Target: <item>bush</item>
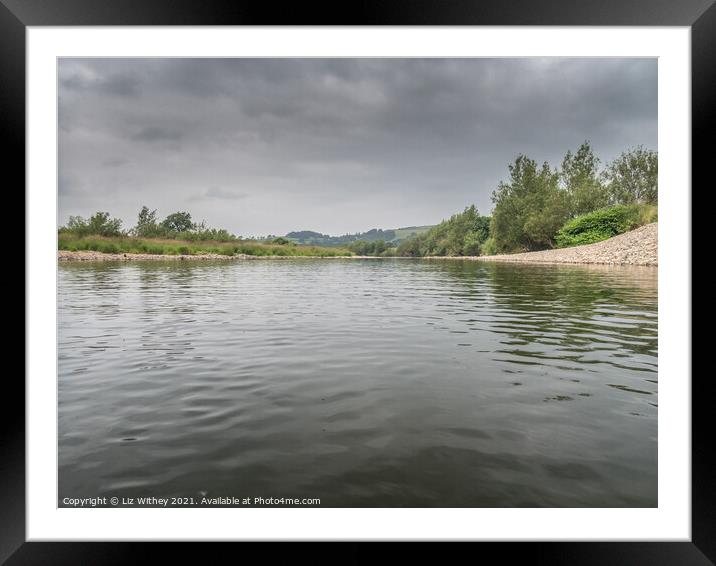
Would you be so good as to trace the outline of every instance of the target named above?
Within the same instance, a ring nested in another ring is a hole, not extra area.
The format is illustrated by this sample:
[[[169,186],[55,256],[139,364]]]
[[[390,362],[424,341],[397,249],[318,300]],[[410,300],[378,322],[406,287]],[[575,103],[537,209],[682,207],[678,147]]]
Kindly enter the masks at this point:
[[[486,240],[482,243],[480,250],[480,255],[496,255],[498,251],[496,242],[494,238],[495,237],[491,237]]]
[[[60,229],[60,231],[69,232],[73,233],[80,237],[93,235],[94,236],[121,236],[121,227],[122,221],[119,219],[113,219],[108,212],[97,212],[87,220],[79,216],[70,216],[67,226]]]
[[[617,205],[601,209],[575,218],[566,223],[557,233],[555,240],[558,248],[562,248],[599,242],[656,220],[658,210],[652,205]]]

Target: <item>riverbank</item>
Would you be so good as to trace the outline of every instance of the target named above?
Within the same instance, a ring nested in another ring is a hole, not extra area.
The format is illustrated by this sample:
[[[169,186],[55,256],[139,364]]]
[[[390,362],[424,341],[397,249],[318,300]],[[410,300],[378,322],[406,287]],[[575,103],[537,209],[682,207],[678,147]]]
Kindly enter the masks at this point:
[[[289,257],[302,256],[350,256],[351,252],[347,249],[316,246],[291,245],[284,242],[266,242],[236,239],[227,241],[209,240],[200,240],[196,241],[166,238],[142,238],[124,235],[116,236],[80,236],[68,231],[59,231],[58,236],[58,249],[63,252],[82,255],[66,256],[74,260],[113,260],[176,259],[180,260],[195,259],[222,259],[234,257],[239,259],[256,256],[285,256]],[[102,255],[86,255],[81,252],[93,253]]]
[[[255,255],[241,254],[229,255],[210,253],[188,254],[174,254],[118,253],[108,253],[92,251],[78,251],[58,250],[58,261],[175,261],[220,260],[224,261],[241,260],[277,260],[300,259],[380,259],[373,256],[311,256],[303,255],[289,256],[267,255]]]
[[[537,263],[550,264],[596,264],[658,266],[658,223],[652,223],[603,241],[591,244],[566,248],[523,253],[473,257],[431,257],[425,259],[456,259],[501,262]]]
[[[503,254],[491,256],[428,256],[423,259],[456,260],[473,260],[486,261],[554,264],[590,264],[658,266],[658,223],[652,223],[601,242],[568,248],[513,254]],[[58,250],[58,261],[183,261],[220,260],[225,261],[238,260],[315,258],[326,259],[382,259],[375,256],[348,255],[257,255],[238,253],[232,255],[213,253],[174,254],[128,253],[111,253],[96,251],[80,251]],[[412,259],[392,257],[391,259]],[[325,249],[315,248],[324,253]]]

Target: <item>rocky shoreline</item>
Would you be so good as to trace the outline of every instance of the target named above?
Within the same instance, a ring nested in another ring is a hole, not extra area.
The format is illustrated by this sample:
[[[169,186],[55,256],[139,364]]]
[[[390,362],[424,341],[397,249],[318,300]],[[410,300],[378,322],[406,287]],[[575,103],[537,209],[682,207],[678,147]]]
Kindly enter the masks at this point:
[[[597,264],[620,265],[658,266],[658,223],[652,223],[603,241],[592,244],[567,248],[523,253],[473,257],[458,257],[450,259],[461,259],[500,262],[539,263],[548,264]],[[442,257],[429,259],[448,259]]]

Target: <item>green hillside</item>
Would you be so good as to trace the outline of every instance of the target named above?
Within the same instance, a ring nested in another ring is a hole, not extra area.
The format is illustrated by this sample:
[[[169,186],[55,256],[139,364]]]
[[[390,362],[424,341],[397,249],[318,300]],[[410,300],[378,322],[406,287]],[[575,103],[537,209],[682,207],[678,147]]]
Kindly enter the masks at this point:
[[[382,229],[372,229],[366,232],[351,234],[346,234],[339,236],[332,236],[318,232],[305,230],[289,232],[285,237],[295,243],[307,245],[330,246],[344,246],[356,241],[371,242],[382,241],[395,245],[409,238],[428,231],[432,226],[414,226],[402,228],[384,230]]]
[[[430,225],[424,226],[415,226],[395,229],[395,241],[399,242],[411,237],[424,233],[430,230],[434,226]]]

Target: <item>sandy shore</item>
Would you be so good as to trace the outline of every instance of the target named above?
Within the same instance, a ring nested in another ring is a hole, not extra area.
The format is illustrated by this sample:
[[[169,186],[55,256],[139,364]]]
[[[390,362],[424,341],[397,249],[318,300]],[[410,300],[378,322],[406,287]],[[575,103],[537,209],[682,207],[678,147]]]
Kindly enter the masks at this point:
[[[541,263],[600,264],[658,266],[658,223],[653,223],[598,243],[567,248],[524,253],[474,257],[449,258],[486,261],[507,262]],[[432,259],[449,259],[441,257]]]

